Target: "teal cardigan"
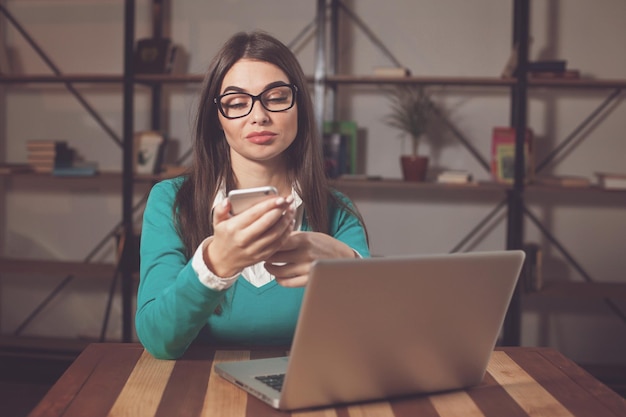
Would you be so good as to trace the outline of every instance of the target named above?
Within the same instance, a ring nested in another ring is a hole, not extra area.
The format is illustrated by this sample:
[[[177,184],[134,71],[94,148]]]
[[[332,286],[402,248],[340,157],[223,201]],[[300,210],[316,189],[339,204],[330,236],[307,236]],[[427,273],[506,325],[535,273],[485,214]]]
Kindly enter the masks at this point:
[[[258,288],[240,276],[233,286],[223,291],[212,290],[202,284],[191,265],[191,260],[185,255],[184,246],[176,230],[172,210],[176,194],[182,182],[182,177],[157,183],[151,191],[144,213],[142,229],[140,255],[140,281],[137,299],[136,329],[140,342],[154,357],[168,359],[180,357],[195,339],[202,338],[216,344],[275,345],[287,345],[291,343],[302,299],[304,288],[285,288],[272,281]],[[343,242],[365,257],[370,256],[364,228],[356,217],[344,209],[332,207],[330,218],[330,235]],[[310,230],[304,220],[302,230]],[[346,197],[337,193],[341,198],[350,203]]]

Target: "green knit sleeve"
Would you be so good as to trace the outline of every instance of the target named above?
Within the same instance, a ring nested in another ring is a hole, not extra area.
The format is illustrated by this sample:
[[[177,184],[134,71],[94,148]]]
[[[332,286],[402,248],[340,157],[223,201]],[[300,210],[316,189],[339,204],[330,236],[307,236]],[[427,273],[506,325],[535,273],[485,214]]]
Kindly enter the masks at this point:
[[[209,289],[201,283],[191,265],[191,260],[186,257],[183,244],[177,233],[172,212],[175,196],[181,180],[177,179],[160,182],[153,187],[149,196],[144,213],[141,236],[140,257],[140,281],[137,299],[137,310],[135,319],[137,335],[145,348],[156,358],[170,359],[180,357],[195,338],[212,313],[222,300],[223,293]]]
[[[363,257],[370,257],[370,252],[365,227],[355,215],[345,208],[339,207],[335,203],[331,205],[331,226],[330,234],[336,239],[346,244],[359,253]],[[353,210],[357,210],[352,202],[344,195],[337,191],[333,191],[336,197]]]

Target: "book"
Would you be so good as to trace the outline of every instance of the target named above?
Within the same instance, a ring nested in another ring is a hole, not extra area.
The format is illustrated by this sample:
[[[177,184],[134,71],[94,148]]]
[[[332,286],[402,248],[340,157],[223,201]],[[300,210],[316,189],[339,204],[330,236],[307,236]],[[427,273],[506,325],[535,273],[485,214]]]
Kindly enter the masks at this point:
[[[349,139],[348,136],[335,132],[331,133],[326,133],[323,137],[323,149],[324,165],[326,174],[329,178],[334,179],[339,177],[344,174],[349,172],[348,143]]]
[[[566,70],[566,66],[567,62],[564,60],[542,60],[536,61],[529,62],[527,68],[528,72],[562,72]]]
[[[64,140],[44,139],[33,139],[27,141],[26,146],[28,152],[35,151],[55,151],[59,149],[67,148],[67,144]]]
[[[138,74],[161,74],[169,72],[175,57],[176,51],[169,38],[145,38],[137,41],[134,57],[134,71]]]
[[[27,161],[34,171],[38,173],[51,173],[55,167],[69,166],[73,163],[75,156],[74,150],[69,147],[65,141],[53,140],[47,140],[29,140],[27,143]]]
[[[51,172],[53,176],[92,176],[98,174],[98,167],[97,163],[93,162],[80,162],[66,166],[55,166]]]
[[[341,162],[342,166],[344,166],[343,171],[339,173],[339,175],[348,174],[356,174],[358,170],[358,129],[357,124],[353,121],[329,121],[324,123],[324,135],[335,133],[345,136],[345,153],[343,157],[347,160]]]
[[[554,186],[569,187],[587,187],[591,186],[591,182],[589,178],[580,176],[573,176],[568,175],[564,176],[549,176],[541,177],[533,179],[533,183],[540,185]]]
[[[491,162],[491,173],[494,180],[498,182],[509,183],[513,183],[515,172],[515,129],[511,127],[494,127],[492,135]],[[524,148],[525,174],[525,180],[528,181],[532,179],[534,168],[532,148],[532,143],[533,135],[531,130],[527,128],[525,137]]]
[[[472,174],[466,171],[454,170],[447,170],[438,174],[436,180],[438,183],[455,184],[467,184],[472,182]]]
[[[598,181],[598,185],[603,188],[609,190],[626,190],[626,173],[614,173],[598,172],[596,174]]]
[[[403,67],[374,67],[373,72],[374,76],[387,77],[406,77],[411,75],[411,71],[407,68]]]

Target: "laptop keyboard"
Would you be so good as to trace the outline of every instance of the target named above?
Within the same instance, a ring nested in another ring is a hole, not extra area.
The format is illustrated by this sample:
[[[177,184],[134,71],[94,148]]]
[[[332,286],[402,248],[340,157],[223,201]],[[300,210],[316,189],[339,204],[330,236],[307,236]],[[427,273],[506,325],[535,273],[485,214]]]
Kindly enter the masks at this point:
[[[269,375],[257,376],[254,378],[260,381],[279,392],[281,391],[284,380],[285,374],[276,374],[274,375]]]

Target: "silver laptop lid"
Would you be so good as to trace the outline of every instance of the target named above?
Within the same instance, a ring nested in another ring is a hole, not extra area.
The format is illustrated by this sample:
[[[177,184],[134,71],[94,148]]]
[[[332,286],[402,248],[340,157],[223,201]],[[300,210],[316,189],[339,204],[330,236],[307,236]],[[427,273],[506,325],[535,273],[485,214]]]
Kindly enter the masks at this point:
[[[456,389],[480,383],[496,341],[524,259],[523,251],[499,251],[446,255],[375,258],[354,260],[324,260],[314,264],[305,294],[280,401],[280,408],[290,409],[385,398],[415,393]]]

